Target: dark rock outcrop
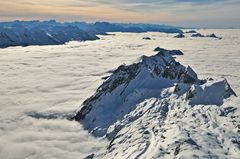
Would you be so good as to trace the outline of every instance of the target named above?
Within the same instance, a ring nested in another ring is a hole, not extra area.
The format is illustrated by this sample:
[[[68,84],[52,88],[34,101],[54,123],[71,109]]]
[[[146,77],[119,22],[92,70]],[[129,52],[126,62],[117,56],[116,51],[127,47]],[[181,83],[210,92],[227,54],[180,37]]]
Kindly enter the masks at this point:
[[[185,33],[198,33],[194,30],[188,30],[190,31],[186,31]]]
[[[206,37],[214,38],[218,39],[222,39],[222,38],[217,36],[213,33],[209,35],[206,35]]]
[[[182,51],[178,50],[168,50],[158,47],[157,47],[153,50],[156,52],[160,52],[158,53],[165,52],[166,52],[173,56],[176,55],[184,55]]]
[[[143,37],[143,40],[151,40],[151,38],[149,37]]]
[[[191,37],[207,37],[212,38],[219,39],[219,40],[223,38],[217,36],[213,33],[209,35],[206,35],[206,36],[199,33],[195,33],[197,34],[192,34]]]
[[[175,36],[173,37],[176,38],[184,38],[185,37],[183,33],[180,33]]]
[[[191,37],[205,37],[205,36],[199,33],[195,33],[197,34],[192,34]]]

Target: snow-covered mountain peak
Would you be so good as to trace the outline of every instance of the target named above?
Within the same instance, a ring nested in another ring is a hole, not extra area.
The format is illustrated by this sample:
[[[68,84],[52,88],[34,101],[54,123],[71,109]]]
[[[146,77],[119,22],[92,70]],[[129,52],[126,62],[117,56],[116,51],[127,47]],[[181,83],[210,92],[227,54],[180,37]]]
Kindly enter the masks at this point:
[[[152,158],[147,155],[152,155],[152,157],[172,157],[180,154],[180,146],[189,147],[189,151],[193,149],[206,152],[208,149],[201,149],[200,143],[198,144],[196,140],[200,139],[193,139],[189,134],[185,129],[189,129],[192,125],[187,123],[185,128],[177,124],[182,118],[192,121],[193,116],[188,115],[198,116],[205,113],[199,106],[206,106],[210,111],[226,113],[224,109],[218,106],[223,104],[224,100],[232,95],[236,95],[226,80],[227,79],[219,80],[208,79],[200,80],[194,70],[189,66],[186,67],[176,61],[173,55],[180,55],[183,53],[178,50],[168,50],[156,48],[157,54],[149,57],[143,56],[139,62],[129,65],[121,65],[109,76],[97,90],[95,94],[89,98],[83,103],[81,108],[74,117],[74,119],[81,122],[85,128],[95,136],[104,136],[111,141],[105,156],[108,158],[135,158],[141,157],[146,158]],[[169,140],[161,144],[156,142],[161,142],[165,139],[167,135]],[[180,136],[170,135],[176,131]],[[209,121],[213,112],[210,112],[209,118],[205,116]],[[174,128],[173,123],[177,123]],[[200,122],[203,120],[201,115]],[[169,130],[167,134],[164,133]],[[129,146],[133,148],[128,149]],[[186,133],[181,132],[186,131]]]
[[[105,97],[108,95],[118,94],[119,96],[124,97],[129,93],[137,89],[143,88],[148,89],[156,89],[164,87],[169,87],[169,84],[173,86],[175,82],[192,83],[190,84],[205,82],[198,79],[196,74],[190,67],[186,67],[182,65],[174,59],[173,55],[179,54],[180,50],[167,50],[161,49],[163,50],[158,50],[157,54],[149,57],[145,56],[142,56],[140,62],[129,65],[123,65],[119,66],[116,70],[112,72],[112,75],[108,77],[104,83],[99,87],[94,95],[88,99],[83,103],[84,107],[82,109],[80,114],[76,116],[76,119],[79,120],[83,119],[90,109],[85,106],[91,104],[101,97]]]

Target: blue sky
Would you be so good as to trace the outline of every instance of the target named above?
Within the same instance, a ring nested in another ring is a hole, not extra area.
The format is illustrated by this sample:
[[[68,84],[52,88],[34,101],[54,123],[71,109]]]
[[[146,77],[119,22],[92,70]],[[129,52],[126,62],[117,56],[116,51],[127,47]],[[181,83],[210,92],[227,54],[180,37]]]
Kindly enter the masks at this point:
[[[240,0],[12,0],[10,1],[0,0],[0,21],[9,21],[18,19],[21,20],[27,20],[38,19],[42,20],[51,19],[55,19],[59,21],[87,21],[91,22],[98,21],[125,22],[134,22],[168,24],[190,27],[212,27],[216,28],[233,27],[240,27]]]

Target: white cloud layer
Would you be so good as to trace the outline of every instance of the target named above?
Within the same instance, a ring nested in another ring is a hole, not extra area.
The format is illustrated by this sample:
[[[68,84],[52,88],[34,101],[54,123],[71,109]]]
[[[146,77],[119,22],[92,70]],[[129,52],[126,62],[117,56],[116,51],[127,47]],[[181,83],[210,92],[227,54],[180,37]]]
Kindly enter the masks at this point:
[[[95,90],[102,82],[101,77],[105,76],[106,72],[117,67],[123,63],[132,63],[140,56],[154,54],[153,49],[158,46],[168,49],[181,49],[186,55],[177,58],[185,65],[190,65],[198,73],[200,77],[223,77],[227,78],[232,87],[237,94],[240,94],[239,57],[239,30],[200,30],[201,33],[208,34],[213,32],[224,38],[221,40],[214,40],[206,38],[202,39],[193,39],[191,38],[179,39],[172,38],[173,35],[162,33],[149,33],[137,34],[119,33],[115,36],[103,36],[101,40],[82,42],[72,42],[66,45],[52,46],[13,47],[4,49],[0,49],[1,58],[0,59],[0,95],[0,158],[7,159],[17,159],[21,158],[32,159],[40,159],[44,158],[53,159],[62,159],[82,158],[94,152],[102,151],[106,143],[90,136],[84,131],[79,123],[62,119],[67,114],[77,109],[84,99],[93,94]],[[29,114],[33,115],[44,115],[52,119],[36,118],[32,118]],[[142,40],[146,36],[150,37],[154,40]],[[235,99],[240,103],[239,98]],[[55,119],[54,115],[60,118]]]

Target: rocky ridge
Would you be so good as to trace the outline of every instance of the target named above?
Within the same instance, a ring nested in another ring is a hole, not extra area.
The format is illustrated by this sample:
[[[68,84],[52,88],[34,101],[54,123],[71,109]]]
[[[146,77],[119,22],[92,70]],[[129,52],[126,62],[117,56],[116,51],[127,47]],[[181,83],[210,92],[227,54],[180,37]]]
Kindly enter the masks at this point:
[[[95,94],[84,102],[74,117],[75,120],[80,121],[87,130],[96,137],[106,137],[109,141],[109,145],[106,149],[106,153],[95,155],[101,158],[177,158],[199,158],[203,157],[208,158],[228,158],[230,155],[233,159],[240,149],[240,137],[237,135],[240,131],[235,119],[237,108],[232,106],[222,106],[225,100],[231,96],[236,96],[226,79],[216,80],[210,79],[199,79],[197,75],[190,66],[186,67],[176,61],[174,56],[184,54],[179,50],[167,50],[159,47],[154,50],[159,53],[149,57],[143,55],[139,62],[131,65],[120,65],[106,80],[97,90]]]

